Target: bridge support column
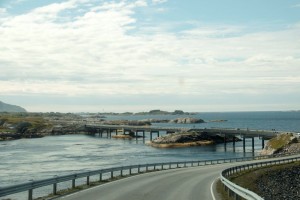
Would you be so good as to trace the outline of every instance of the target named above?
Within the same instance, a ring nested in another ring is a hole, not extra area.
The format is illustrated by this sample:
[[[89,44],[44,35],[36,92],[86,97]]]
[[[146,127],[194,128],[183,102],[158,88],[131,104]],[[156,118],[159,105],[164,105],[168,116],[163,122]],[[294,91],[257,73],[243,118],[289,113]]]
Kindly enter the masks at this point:
[[[152,141],[152,133],[154,132],[150,131],[150,141]]]
[[[224,134],[224,147],[225,153],[227,151],[227,147],[226,134]]]
[[[136,142],[138,139],[138,131],[135,132]]]
[[[253,153],[255,149],[254,144],[254,137],[252,137],[252,151]]]
[[[235,136],[234,135],[232,140],[233,142],[233,152],[235,152]]]
[[[145,143],[145,131],[143,129],[142,133],[143,131],[143,140]]]
[[[57,193],[57,183],[54,183],[53,186],[53,195],[56,195]]]
[[[33,200],[33,190],[31,188],[28,192],[28,200]]]
[[[243,138],[243,151],[245,154],[246,150],[245,144],[246,140],[245,142],[246,139],[244,135]]]
[[[265,141],[263,137],[262,138],[262,149],[264,149],[265,143]]]

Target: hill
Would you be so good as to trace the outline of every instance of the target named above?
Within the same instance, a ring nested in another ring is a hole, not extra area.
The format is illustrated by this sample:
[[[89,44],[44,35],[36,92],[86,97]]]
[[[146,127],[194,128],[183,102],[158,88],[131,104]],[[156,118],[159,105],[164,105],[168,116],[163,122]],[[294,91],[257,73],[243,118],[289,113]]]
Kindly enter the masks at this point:
[[[7,104],[1,101],[0,102],[0,112],[27,112],[25,109],[19,106]]]

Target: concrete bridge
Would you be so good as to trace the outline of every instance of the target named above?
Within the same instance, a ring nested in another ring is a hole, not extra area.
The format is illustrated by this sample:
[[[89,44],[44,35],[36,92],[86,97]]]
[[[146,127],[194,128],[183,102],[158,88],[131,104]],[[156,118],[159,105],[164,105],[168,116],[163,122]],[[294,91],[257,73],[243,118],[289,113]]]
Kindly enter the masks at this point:
[[[246,139],[249,138],[252,140],[252,152],[254,152],[254,138],[257,137],[262,141],[262,149],[265,145],[265,140],[268,140],[280,133],[287,133],[285,132],[280,132],[273,130],[257,130],[243,129],[235,128],[237,129],[223,128],[192,128],[164,127],[142,126],[136,126],[104,125],[85,125],[85,128],[88,134],[94,135],[99,134],[100,137],[103,137],[105,134],[107,138],[111,138],[112,134],[118,135],[119,134],[130,134],[128,133],[134,134],[136,140],[141,136],[145,141],[145,135],[149,134],[151,142],[153,140],[153,136],[159,137],[161,134],[166,133],[166,134],[178,132],[193,132],[191,131],[206,133],[212,136],[216,136],[216,135],[220,136],[224,138],[224,146],[226,150],[227,141],[232,141],[233,147],[235,150],[235,137],[241,138],[243,143],[243,151],[246,152]]]

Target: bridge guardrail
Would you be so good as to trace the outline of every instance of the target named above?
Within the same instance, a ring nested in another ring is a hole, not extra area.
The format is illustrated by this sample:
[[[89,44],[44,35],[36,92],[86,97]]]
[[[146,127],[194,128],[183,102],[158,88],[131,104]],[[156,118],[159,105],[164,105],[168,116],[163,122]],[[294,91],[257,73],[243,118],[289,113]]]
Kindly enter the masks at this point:
[[[53,186],[53,190],[52,194],[57,196],[58,188],[58,183],[60,183],[68,181],[72,181],[71,188],[75,189],[76,185],[76,180],[82,178],[86,178],[86,185],[90,185],[90,177],[98,175],[99,177],[99,182],[106,180],[101,176],[104,174],[110,173],[110,177],[106,179],[112,179],[118,176],[120,176],[136,174],[159,170],[174,169],[178,168],[199,166],[212,165],[225,163],[238,162],[260,159],[271,158],[276,156],[256,156],[252,157],[229,158],[210,160],[189,161],[175,162],[154,163],[150,164],[145,164],[117,167],[95,170],[91,171],[72,174],[71,175],[59,176],[52,178],[41,180],[15,185],[10,186],[0,187],[0,197],[2,197],[22,192],[28,191],[28,200],[33,200],[33,190],[39,188],[47,186]],[[115,175],[115,172],[119,172],[119,175]],[[292,155],[290,154],[282,154],[285,155]],[[138,172],[133,172],[134,169]],[[49,195],[48,193],[44,196]],[[225,176],[223,179],[225,180]]]
[[[298,157],[281,159],[277,160],[261,162],[249,164],[242,165],[229,168],[222,171],[220,175],[221,182],[222,182],[229,195],[230,196],[234,196],[235,199],[238,199],[238,197],[241,197],[248,200],[263,200],[264,198],[255,193],[254,192],[244,188],[228,180],[229,177],[234,174],[243,171],[255,168],[260,168],[264,166],[269,166],[279,164],[288,163],[300,160],[300,156]]]

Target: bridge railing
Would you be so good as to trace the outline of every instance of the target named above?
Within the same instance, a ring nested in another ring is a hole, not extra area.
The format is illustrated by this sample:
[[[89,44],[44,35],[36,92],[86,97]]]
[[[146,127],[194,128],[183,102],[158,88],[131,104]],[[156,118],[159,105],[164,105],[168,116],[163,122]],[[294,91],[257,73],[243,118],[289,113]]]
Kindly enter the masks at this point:
[[[10,186],[0,187],[0,197],[3,197],[28,191],[28,200],[34,199],[38,195],[34,195],[33,191],[45,187],[52,187],[52,192],[46,190],[38,194],[40,196],[46,196],[50,194],[54,196],[59,194],[61,190],[65,190],[65,188],[76,190],[77,186],[87,185],[88,186],[93,184],[96,182],[106,182],[112,180],[116,178],[154,171],[171,169],[200,166],[211,165],[226,163],[247,161],[254,160],[270,158],[275,156],[257,156],[255,157],[250,157],[230,158],[211,160],[188,161],[174,162],[169,162],[146,164],[134,165],[117,167],[102,169],[62,176],[55,176],[57,177],[41,180],[33,181],[26,183],[15,185]],[[225,184],[229,185],[226,178],[227,174],[233,172],[229,170],[224,172],[223,177]],[[290,154],[281,154],[284,155],[292,155]],[[239,171],[242,168],[238,168]],[[60,183],[64,183],[63,185]]]
[[[289,163],[297,161],[300,161],[300,156],[296,157],[276,160],[261,162],[259,162],[237,166],[226,169],[221,172],[220,177],[221,181],[223,184],[225,189],[228,193],[229,196],[233,196],[235,200],[236,199],[240,199],[238,198],[241,197],[248,200],[263,200],[264,198],[255,193],[254,192],[244,188],[228,180],[230,176],[231,176],[237,173],[247,170],[269,166],[280,164]]]

